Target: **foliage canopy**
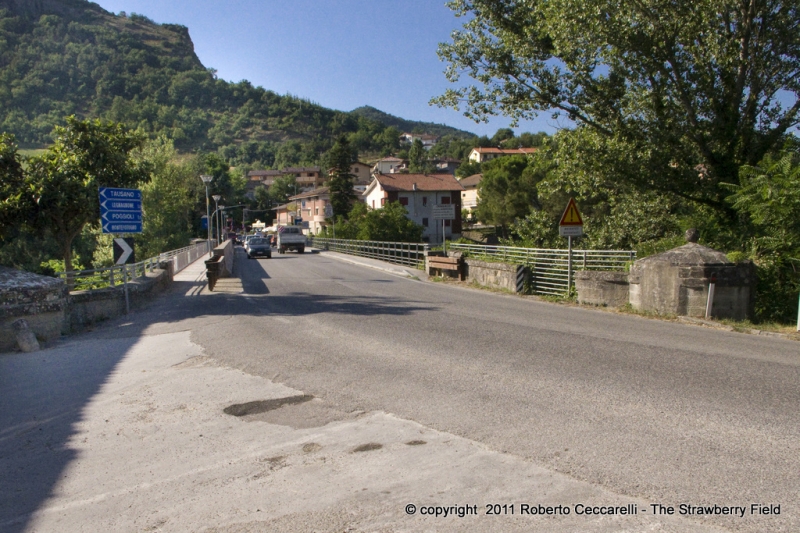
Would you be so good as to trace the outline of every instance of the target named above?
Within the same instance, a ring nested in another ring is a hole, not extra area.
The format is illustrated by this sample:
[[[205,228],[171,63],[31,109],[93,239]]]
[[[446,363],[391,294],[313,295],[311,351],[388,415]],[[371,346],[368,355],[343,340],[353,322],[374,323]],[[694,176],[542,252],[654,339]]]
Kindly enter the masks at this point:
[[[518,120],[531,118],[541,111],[554,112],[593,132],[598,150],[619,150],[636,155],[635,165],[612,159],[617,177],[642,189],[669,192],[733,216],[722,183],[736,183],[740,166],[757,164],[770,150],[780,145],[786,132],[798,123],[800,83],[800,19],[796,2],[773,0],[734,1],[730,0],[643,0],[635,2],[553,0],[452,0],[449,4],[456,14],[468,18],[462,31],[454,33],[453,42],[440,45],[439,55],[450,64],[445,75],[456,83],[464,71],[478,84],[449,90],[433,102],[457,108],[466,101],[466,114],[478,120],[499,112]]]

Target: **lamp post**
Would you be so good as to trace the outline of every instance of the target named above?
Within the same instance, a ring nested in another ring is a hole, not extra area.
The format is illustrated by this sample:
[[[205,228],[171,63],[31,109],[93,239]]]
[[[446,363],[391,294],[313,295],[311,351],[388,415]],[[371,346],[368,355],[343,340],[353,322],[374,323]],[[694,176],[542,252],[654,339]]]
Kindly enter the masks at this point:
[[[226,206],[222,205],[219,207],[220,213],[217,218],[218,230],[218,237],[220,244],[224,241],[223,237],[222,236],[222,231],[224,227],[224,223],[222,221],[222,217],[225,211],[225,207]]]
[[[201,175],[200,177],[204,184],[205,184],[206,200],[207,213],[206,217],[207,233],[207,241],[209,245],[209,250],[211,249],[210,245],[211,239],[211,231],[210,208],[210,204],[209,200],[208,187],[209,183],[213,180],[213,176],[209,175]]]
[[[218,204],[219,200],[222,198],[221,195],[213,195],[212,198],[214,199],[215,203],[215,215],[219,209]],[[217,239],[219,242],[219,232],[217,228],[215,228],[215,229],[217,233]]]

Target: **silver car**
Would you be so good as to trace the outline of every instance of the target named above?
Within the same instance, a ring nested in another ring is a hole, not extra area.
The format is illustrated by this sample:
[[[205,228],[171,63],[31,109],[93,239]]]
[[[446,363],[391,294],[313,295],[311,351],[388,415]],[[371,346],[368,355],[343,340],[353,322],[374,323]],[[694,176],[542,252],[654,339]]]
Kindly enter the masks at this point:
[[[246,241],[245,248],[248,259],[258,256],[262,257],[271,258],[271,244],[269,239],[261,237],[253,237]]]

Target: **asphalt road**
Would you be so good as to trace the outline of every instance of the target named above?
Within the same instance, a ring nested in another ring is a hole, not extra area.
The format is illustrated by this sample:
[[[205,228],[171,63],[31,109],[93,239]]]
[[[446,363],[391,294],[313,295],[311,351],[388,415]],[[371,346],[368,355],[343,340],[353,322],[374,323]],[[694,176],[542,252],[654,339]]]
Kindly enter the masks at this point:
[[[679,504],[747,507],[745,517],[715,516],[707,522],[739,531],[800,531],[800,345],[791,341],[716,330],[601,311],[553,304],[536,300],[408,279],[344,262],[325,254],[275,254],[272,259],[247,260],[242,253],[237,264],[242,294],[220,294],[214,314],[226,318],[192,330],[192,339],[211,357],[252,374],[263,376],[320,398],[344,412],[379,410],[485,444],[490,448],[630,497],[679,509]],[[751,514],[751,504],[780,505],[780,515]]]
[[[272,259],[247,260],[240,248],[234,277],[221,280],[209,293],[200,261],[177,276],[169,291],[140,309],[31,354],[7,354],[0,358],[0,481],[0,530],[14,532],[144,531],[230,533],[249,531],[465,531],[610,533],[648,531],[675,533],[733,531],[799,531],[798,343],[569,306],[414,279],[352,263],[353,257],[334,254],[274,254]],[[479,516],[434,517],[422,513],[423,506],[480,506]],[[637,516],[577,515],[581,505],[624,506],[635,506]],[[522,504],[564,506],[575,511],[569,516],[522,515]],[[740,513],[744,516],[696,514],[697,505]],[[486,514],[485,504],[499,504],[500,516]],[[681,515],[680,505],[694,506],[695,514]],[[408,503],[421,506],[415,514],[407,512]],[[250,410],[232,416],[231,408]]]

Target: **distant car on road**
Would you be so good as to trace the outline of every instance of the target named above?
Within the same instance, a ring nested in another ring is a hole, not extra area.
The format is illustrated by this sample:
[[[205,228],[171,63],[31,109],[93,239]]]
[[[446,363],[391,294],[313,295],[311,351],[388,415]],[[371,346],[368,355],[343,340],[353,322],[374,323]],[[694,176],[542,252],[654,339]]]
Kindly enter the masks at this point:
[[[251,259],[256,256],[271,258],[271,245],[268,239],[259,237],[251,237],[245,246],[245,250],[247,254],[248,259]]]

